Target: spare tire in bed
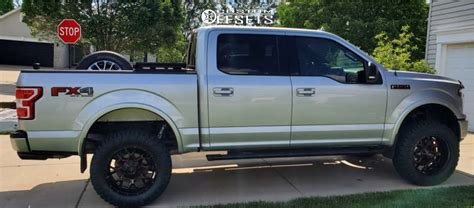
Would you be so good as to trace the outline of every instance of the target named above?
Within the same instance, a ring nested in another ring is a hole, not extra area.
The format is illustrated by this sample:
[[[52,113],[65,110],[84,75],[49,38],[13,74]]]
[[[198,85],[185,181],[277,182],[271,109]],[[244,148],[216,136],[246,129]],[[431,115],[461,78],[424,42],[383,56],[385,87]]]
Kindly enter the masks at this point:
[[[98,51],[87,56],[82,59],[77,66],[76,69],[88,70],[99,71],[112,71],[129,70],[133,70],[131,63],[126,60],[122,55],[115,52],[109,51]]]

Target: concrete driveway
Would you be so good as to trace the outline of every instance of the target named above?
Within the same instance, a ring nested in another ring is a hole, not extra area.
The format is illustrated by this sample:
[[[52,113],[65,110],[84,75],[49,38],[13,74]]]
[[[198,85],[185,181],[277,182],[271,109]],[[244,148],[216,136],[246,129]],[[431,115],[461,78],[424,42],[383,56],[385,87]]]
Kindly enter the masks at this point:
[[[26,69],[32,67],[20,66],[4,65],[0,65],[0,102],[13,102],[15,98],[14,95],[15,94],[16,82],[21,69]]]
[[[206,161],[203,153],[193,153],[173,157],[174,166],[172,179],[166,191],[152,206],[175,206],[198,205],[265,200],[266,201],[281,201],[301,197],[351,194],[355,193],[416,188],[421,188],[406,183],[397,174],[392,166],[391,161],[382,157],[377,157],[362,159],[355,157],[319,157],[247,160],[211,162]],[[98,197],[88,179],[88,174],[79,174],[79,160],[75,157],[59,160],[35,161],[20,161],[10,146],[8,136],[0,135],[0,207],[110,207],[107,203]],[[474,135],[470,134],[468,138],[461,144],[461,157],[457,172],[446,182],[439,186],[453,186],[474,184]]]

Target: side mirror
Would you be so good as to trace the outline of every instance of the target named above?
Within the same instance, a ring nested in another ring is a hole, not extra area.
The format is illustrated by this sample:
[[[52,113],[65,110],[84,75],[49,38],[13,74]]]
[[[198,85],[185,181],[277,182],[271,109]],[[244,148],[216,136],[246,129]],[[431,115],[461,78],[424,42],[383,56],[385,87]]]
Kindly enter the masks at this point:
[[[378,76],[378,71],[376,65],[370,62],[368,62],[367,65],[366,70],[365,68],[366,74],[367,83],[375,83],[379,80],[377,78]]]

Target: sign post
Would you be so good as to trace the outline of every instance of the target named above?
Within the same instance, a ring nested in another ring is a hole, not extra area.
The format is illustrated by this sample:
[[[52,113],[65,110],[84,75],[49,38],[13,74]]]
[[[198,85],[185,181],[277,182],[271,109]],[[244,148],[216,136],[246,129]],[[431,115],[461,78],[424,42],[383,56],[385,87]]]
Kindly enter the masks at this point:
[[[66,44],[73,44],[77,42],[81,37],[81,27],[78,22],[73,19],[65,19],[61,21],[57,27],[57,34],[60,39]]]

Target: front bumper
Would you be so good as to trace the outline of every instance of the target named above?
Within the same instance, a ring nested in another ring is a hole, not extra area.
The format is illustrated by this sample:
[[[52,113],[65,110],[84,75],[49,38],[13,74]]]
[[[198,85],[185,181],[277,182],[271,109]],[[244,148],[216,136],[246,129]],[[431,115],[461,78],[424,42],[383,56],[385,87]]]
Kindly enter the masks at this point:
[[[467,136],[468,132],[468,121],[464,119],[460,119],[462,120],[458,120],[460,128],[460,139],[462,140]]]

